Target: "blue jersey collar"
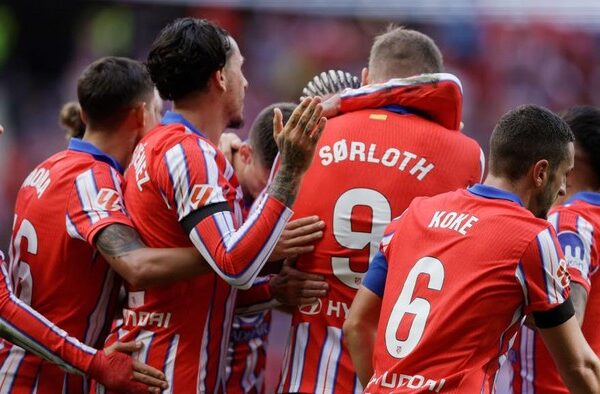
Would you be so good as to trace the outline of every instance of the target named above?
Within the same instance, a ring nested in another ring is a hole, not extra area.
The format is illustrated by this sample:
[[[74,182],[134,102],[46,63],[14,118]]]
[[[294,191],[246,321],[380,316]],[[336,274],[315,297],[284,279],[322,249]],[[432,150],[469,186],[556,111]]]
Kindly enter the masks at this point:
[[[566,203],[571,203],[575,201],[575,200],[579,200],[584,201],[593,205],[597,205],[600,206],[600,193],[587,191],[585,192],[580,192],[573,195],[568,199]]]
[[[477,184],[468,188],[468,191],[473,194],[486,198],[491,199],[502,199],[511,201],[516,203],[524,207],[524,205],[520,198],[516,194],[497,188],[487,185],[481,184]]]
[[[400,105],[394,104],[390,104],[392,105],[388,105],[381,107],[380,108],[380,109],[385,110],[399,114],[418,114],[418,112],[409,108]]]
[[[93,156],[96,160],[104,162],[108,164],[114,168],[122,174],[123,174],[124,170],[123,168],[115,159],[103,152],[91,143],[77,138],[71,138],[68,148],[69,150],[87,153]]]
[[[185,125],[189,129],[196,134],[206,138],[208,137],[198,129],[182,115],[178,113],[171,111],[167,111],[164,115],[161,120],[161,124],[167,125],[177,123]]]

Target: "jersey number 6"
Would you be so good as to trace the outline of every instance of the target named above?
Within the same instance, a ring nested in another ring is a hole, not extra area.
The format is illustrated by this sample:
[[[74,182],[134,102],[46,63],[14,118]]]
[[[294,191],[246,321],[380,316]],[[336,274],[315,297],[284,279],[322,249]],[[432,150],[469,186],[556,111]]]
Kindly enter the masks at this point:
[[[418,297],[413,298],[415,288],[417,280],[420,275],[425,274],[429,276],[427,287],[432,290],[441,290],[444,280],[445,273],[443,265],[441,261],[433,257],[424,257],[419,259],[410,271],[398,298],[393,308],[388,321],[385,332],[385,342],[388,353],[393,357],[399,359],[405,357],[413,351],[418,344],[424,332],[425,327],[431,308],[429,301],[424,298]],[[397,338],[398,329],[403,319],[407,313],[414,316],[411,327],[405,339],[401,340]]]
[[[17,297],[27,304],[31,304],[32,290],[32,279],[29,264],[21,260],[21,249],[23,240],[26,240],[27,244],[26,252],[34,256],[38,251],[38,240],[36,232],[31,222],[25,219],[21,222],[18,230],[11,241],[10,249],[9,253],[10,257],[9,273],[13,291]],[[16,225],[17,219],[16,214],[14,219]]]

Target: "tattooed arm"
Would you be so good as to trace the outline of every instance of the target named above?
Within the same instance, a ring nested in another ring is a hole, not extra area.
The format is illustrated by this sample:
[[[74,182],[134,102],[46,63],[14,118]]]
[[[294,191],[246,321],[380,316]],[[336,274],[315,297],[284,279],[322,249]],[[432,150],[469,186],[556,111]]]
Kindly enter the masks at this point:
[[[118,224],[111,224],[100,231],[96,238],[95,245],[98,250],[116,272],[135,288],[143,288],[171,283],[183,279],[210,272],[212,270],[195,248],[149,248],[143,243],[135,229],[126,225]]]

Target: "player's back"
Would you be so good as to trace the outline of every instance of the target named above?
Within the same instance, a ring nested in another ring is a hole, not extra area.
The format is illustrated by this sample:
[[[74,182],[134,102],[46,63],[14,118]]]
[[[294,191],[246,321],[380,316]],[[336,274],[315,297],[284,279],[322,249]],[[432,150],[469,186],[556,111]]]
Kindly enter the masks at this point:
[[[212,392],[220,385],[221,373],[225,367],[227,344],[235,300],[235,290],[215,273],[211,272],[191,279],[178,281],[172,284],[144,289],[129,288],[128,303],[123,312],[123,326],[118,330],[119,340],[138,340],[146,343],[146,350],[138,356],[150,365],[165,370],[172,392]],[[209,185],[191,185],[185,190],[165,190],[172,180],[188,176],[191,166],[200,165],[212,183],[211,176],[218,177],[224,197],[241,223],[241,206],[236,198],[241,195],[232,169],[223,156],[208,140],[195,134],[179,123],[158,126],[142,139],[135,150],[130,167],[126,175],[125,199],[129,213],[144,242],[150,247],[194,247],[179,221],[182,207],[169,203],[168,193],[187,193],[191,206],[201,207],[203,196],[207,198],[215,190]],[[197,149],[192,157],[186,150],[189,143]]]
[[[326,222],[323,238],[317,243],[314,252],[300,256],[296,266],[300,270],[324,275],[329,284],[328,294],[315,305],[301,307],[294,313],[293,328],[280,391],[311,392],[315,390],[332,392],[335,387],[343,392],[360,391],[360,386],[353,370],[349,355],[341,339],[341,329],[349,308],[370,260],[377,250],[385,227],[393,218],[403,212],[416,196],[428,196],[465,187],[479,181],[481,176],[481,152],[476,142],[457,131],[452,131],[400,107],[392,106],[385,109],[366,109],[349,113],[330,119],[319,141],[314,161],[304,177],[294,210],[297,217],[317,215]]]
[[[402,216],[391,224],[382,243],[387,265],[387,275],[374,352],[374,374],[365,391],[369,393],[439,392],[456,393],[491,392],[499,366],[524,313],[551,308],[564,301],[567,292],[558,283],[560,276],[560,254],[549,223],[532,215],[514,195],[481,185],[469,189],[447,193],[433,197],[416,199]]]
[[[18,193],[10,252],[9,275],[15,294],[22,300],[75,337],[88,345],[95,346],[103,342],[113,313],[118,287],[117,277],[102,257],[91,245],[96,234],[109,221],[119,220],[111,216],[111,205],[120,202],[120,175],[109,164],[95,159],[91,154],[70,149],[56,154],[42,163],[27,177]],[[59,390],[64,380],[64,388],[70,392],[82,392],[84,388],[80,377],[67,375],[57,367],[46,363],[31,355],[24,355],[19,348],[7,344],[0,352],[2,391],[20,392],[25,389],[29,393],[35,382],[39,393]],[[109,189],[102,187],[110,183]]]
[[[600,276],[597,271],[600,266],[600,193],[584,192],[573,195],[566,204],[553,208],[548,217],[556,231],[568,265],[572,280],[585,288],[588,294],[582,329],[584,336],[596,354],[600,354],[600,289]],[[520,331],[516,339],[511,360],[513,368],[510,372],[511,392],[518,393],[524,392],[569,393],[550,355],[538,333],[524,326]]]

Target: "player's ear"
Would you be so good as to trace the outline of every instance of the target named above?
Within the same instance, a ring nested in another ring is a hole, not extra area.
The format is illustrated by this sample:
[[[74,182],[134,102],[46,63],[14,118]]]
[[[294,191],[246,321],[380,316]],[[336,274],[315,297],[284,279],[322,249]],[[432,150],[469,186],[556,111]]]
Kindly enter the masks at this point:
[[[540,187],[544,186],[549,178],[549,164],[548,160],[543,159],[536,162],[533,167],[532,175],[534,184],[536,187]]]
[[[213,73],[211,79],[215,86],[219,91],[224,92],[227,90],[227,77],[225,71],[224,73],[224,68],[221,68]]]
[[[367,85],[369,84],[368,79],[368,68],[364,66],[361,72],[361,86]]]
[[[238,155],[239,153],[240,157],[245,164],[251,164],[253,160],[253,150],[251,146],[247,143],[242,143],[239,150],[238,151]]]
[[[140,129],[144,129],[146,125],[146,118],[145,114],[146,104],[144,101],[138,103],[134,106],[132,110],[133,120],[136,127]]]

